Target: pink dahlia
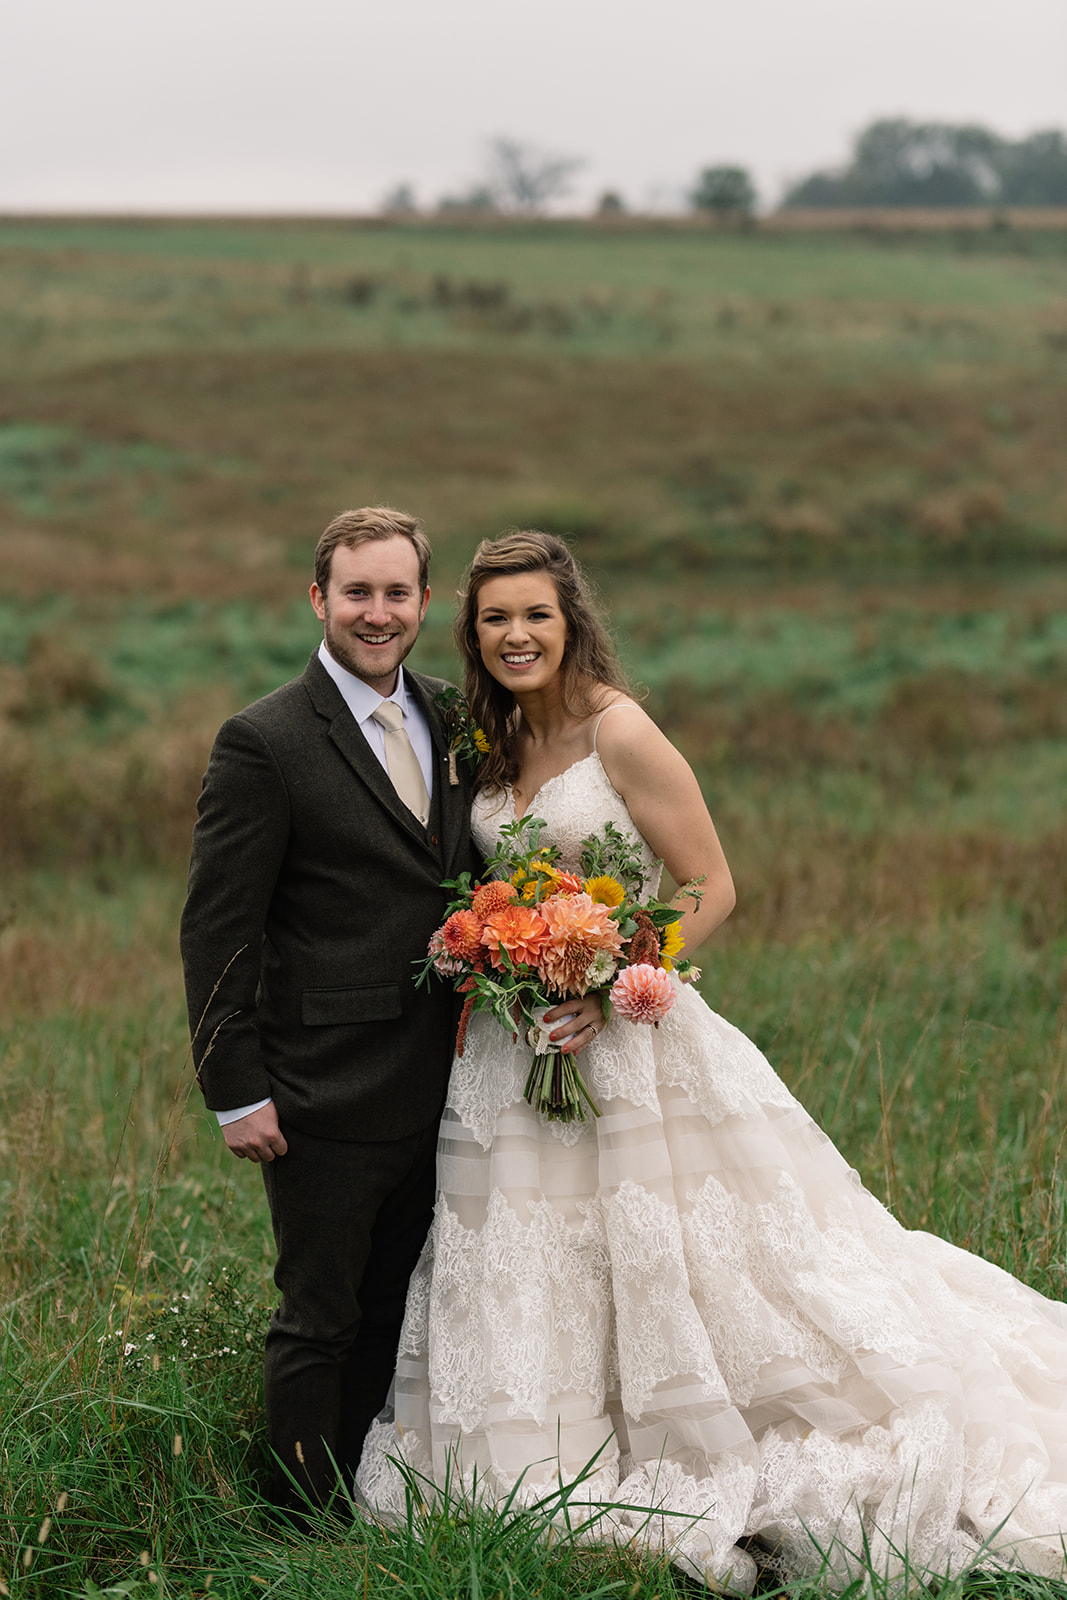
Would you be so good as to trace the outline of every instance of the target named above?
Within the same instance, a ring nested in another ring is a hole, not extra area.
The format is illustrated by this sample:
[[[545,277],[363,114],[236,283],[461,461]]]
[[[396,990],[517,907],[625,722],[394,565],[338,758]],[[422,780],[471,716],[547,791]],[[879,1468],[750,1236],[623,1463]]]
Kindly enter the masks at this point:
[[[611,1001],[616,1010],[630,1022],[658,1025],[674,1005],[675,995],[672,982],[666,970],[645,963],[626,967],[616,980],[611,990]]]
[[[475,962],[482,956],[482,921],[472,910],[459,910],[450,916],[439,931],[444,949],[453,957],[465,962]]]
[[[547,925],[539,910],[522,904],[511,904],[487,917],[481,937],[482,944],[488,948],[494,966],[504,968],[503,950],[514,964],[522,963],[537,966],[547,931]]]
[[[449,953],[444,943],[442,930],[438,929],[432,936],[429,942],[428,953],[432,959],[434,968],[441,976],[448,977],[456,976],[465,970],[465,963]]]
[[[622,942],[618,927],[611,917],[609,908],[595,901],[585,892],[555,895],[541,904],[540,911],[547,925],[548,933],[540,961],[540,969],[547,982],[561,993],[584,994],[588,986],[587,977],[595,957],[602,951],[614,957],[621,952]]]

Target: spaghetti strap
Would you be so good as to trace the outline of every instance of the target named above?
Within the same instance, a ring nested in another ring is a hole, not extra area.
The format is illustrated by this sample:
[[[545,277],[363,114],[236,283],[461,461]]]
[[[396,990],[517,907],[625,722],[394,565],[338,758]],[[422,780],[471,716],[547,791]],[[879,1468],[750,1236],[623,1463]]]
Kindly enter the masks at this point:
[[[635,702],[629,699],[624,699],[612,703],[600,713],[594,726],[593,737],[593,754],[597,754],[597,737],[600,725],[604,717],[612,710],[620,707],[625,708],[640,709]]]

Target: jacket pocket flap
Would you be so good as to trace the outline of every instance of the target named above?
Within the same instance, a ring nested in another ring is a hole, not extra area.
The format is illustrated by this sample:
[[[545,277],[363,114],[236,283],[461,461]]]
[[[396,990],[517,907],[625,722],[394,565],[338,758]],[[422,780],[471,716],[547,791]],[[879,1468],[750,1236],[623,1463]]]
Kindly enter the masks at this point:
[[[323,1026],[357,1024],[398,1019],[401,1015],[400,987],[397,983],[340,988],[303,990],[300,1019],[305,1026]]]

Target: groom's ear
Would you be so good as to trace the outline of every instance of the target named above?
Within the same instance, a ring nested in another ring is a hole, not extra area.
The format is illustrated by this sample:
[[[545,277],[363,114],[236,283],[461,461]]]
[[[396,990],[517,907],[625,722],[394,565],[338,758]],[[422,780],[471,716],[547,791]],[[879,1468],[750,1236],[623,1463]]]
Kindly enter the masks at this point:
[[[312,582],[309,591],[309,596],[312,607],[320,621],[325,620],[325,597],[317,582]]]
[[[425,617],[430,599],[431,592],[429,585],[424,589],[419,615],[419,623],[421,624]]]

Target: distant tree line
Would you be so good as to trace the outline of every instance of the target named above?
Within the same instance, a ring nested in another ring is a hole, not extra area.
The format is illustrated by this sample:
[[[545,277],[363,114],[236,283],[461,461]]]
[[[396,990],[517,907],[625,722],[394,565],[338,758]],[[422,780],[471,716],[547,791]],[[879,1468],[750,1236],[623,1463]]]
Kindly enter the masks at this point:
[[[1041,130],[1019,140],[1007,139],[978,124],[954,124],[893,118],[876,120],[856,137],[848,164],[839,169],[814,172],[790,187],[781,203],[784,208],[1010,206],[1067,205],[1067,135],[1060,129]],[[484,177],[457,194],[443,196],[435,205],[439,213],[542,215],[549,204],[567,193],[582,161],[499,136],[487,144]],[[726,222],[744,222],[755,212],[759,196],[748,169],[734,164],[703,167],[686,197],[692,210]],[[418,207],[411,185],[401,183],[382,200],[382,211],[397,216],[417,213]],[[619,191],[609,189],[600,198],[595,210],[604,217],[625,212],[626,205]]]
[[[980,125],[919,122],[898,118],[877,120],[857,136],[849,163],[839,170],[814,172],[793,186],[782,201],[783,208],[857,206],[919,207],[1067,205],[1067,136],[1059,129],[1041,130],[1019,140],[1009,140]]]

